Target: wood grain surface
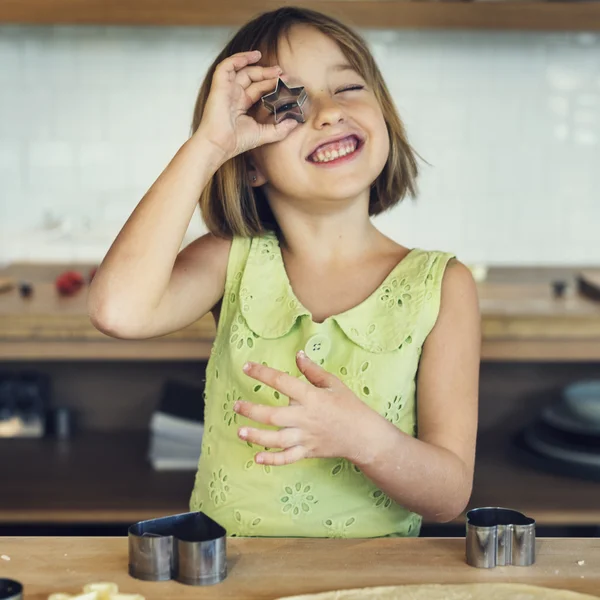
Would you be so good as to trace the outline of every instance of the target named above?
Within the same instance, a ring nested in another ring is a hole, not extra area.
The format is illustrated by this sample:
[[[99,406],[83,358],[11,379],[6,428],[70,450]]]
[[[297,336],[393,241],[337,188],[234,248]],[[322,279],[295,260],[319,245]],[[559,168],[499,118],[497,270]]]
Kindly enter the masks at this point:
[[[390,0],[294,0],[293,4],[315,9],[332,15],[352,25],[361,27],[413,29],[427,28],[456,29],[593,31],[600,29],[600,6],[596,3],[522,1],[468,2],[445,2]],[[180,25],[239,26],[261,12],[279,7],[284,3],[279,0],[229,0],[218,2],[207,0],[171,0],[167,3],[157,0],[0,0],[0,22],[9,23],[156,25],[161,26]]]
[[[469,583],[500,582],[525,583],[594,594],[600,594],[600,539],[537,539],[537,562],[529,567],[497,567],[493,569],[476,569],[465,564],[465,539],[441,539],[437,538],[352,540],[284,539],[227,539],[229,575],[223,583],[210,587],[198,588],[171,582],[145,582],[136,580],[127,575],[128,551],[127,538],[46,538],[26,537],[0,539],[0,552],[11,560],[0,560],[0,577],[8,577],[24,583],[26,600],[46,600],[48,594],[55,592],[77,593],[87,583],[99,581],[116,582],[124,593],[141,593],[148,600],[170,600],[192,598],[199,600],[270,600],[288,595],[373,586],[430,583]]]
[[[138,341],[115,340],[101,333],[92,326],[87,315],[86,301],[87,287],[72,297],[60,297],[51,283],[57,274],[73,265],[54,266],[14,265],[0,272],[0,276],[34,281],[34,292],[31,298],[21,299],[16,288],[0,295],[0,360],[100,360],[104,359],[157,360],[183,360],[208,358],[215,333],[215,324],[210,314],[178,332],[157,339]],[[600,303],[576,292],[577,269],[528,268],[491,268],[488,279],[478,285],[482,320],[482,356],[484,360],[523,360],[562,361],[600,360]],[[567,294],[562,298],[554,298],[550,283],[557,278],[568,283]],[[79,270],[86,274],[91,265],[80,265]]]

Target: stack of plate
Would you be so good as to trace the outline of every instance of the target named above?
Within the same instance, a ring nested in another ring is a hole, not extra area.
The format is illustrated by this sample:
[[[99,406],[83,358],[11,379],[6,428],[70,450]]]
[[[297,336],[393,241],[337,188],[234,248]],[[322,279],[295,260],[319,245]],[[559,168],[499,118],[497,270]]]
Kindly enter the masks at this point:
[[[560,401],[544,408],[537,420],[521,431],[515,440],[521,456],[533,466],[555,473],[600,481],[600,379],[575,383],[563,389]]]

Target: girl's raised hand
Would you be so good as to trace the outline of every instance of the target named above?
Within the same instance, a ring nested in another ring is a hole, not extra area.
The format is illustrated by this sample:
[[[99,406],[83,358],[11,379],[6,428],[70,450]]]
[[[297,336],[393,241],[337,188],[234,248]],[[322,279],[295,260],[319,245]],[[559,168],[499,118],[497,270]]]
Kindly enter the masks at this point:
[[[234,54],[218,64],[214,73],[209,94],[197,133],[204,136],[223,153],[223,162],[237,155],[262,145],[282,140],[296,127],[297,122],[292,119],[287,119],[277,124],[273,122],[259,123],[246,112],[264,96],[276,87],[277,77],[282,73],[279,66],[263,67],[255,64],[261,57],[259,50]]]
[[[274,407],[239,400],[234,407],[235,412],[253,421],[280,428],[279,430],[266,430],[242,426],[237,433],[242,440],[268,448],[281,448],[282,452],[261,452],[256,457],[256,462],[267,465],[286,465],[305,458],[345,458],[355,463],[369,458],[365,455],[369,450],[369,439],[375,438],[382,425],[389,425],[388,421],[368,406],[337,378],[309,359],[303,351],[297,354],[297,365],[309,382],[303,381],[284,372],[256,363],[249,363],[243,368],[246,374],[291,398],[288,406]]]

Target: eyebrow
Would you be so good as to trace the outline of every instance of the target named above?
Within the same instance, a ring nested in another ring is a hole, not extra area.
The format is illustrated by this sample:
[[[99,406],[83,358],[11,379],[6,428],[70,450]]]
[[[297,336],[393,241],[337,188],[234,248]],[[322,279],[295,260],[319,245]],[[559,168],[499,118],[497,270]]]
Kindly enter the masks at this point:
[[[362,77],[354,67],[348,63],[338,63],[327,67],[327,71],[340,72],[349,71],[353,72]],[[305,85],[300,82],[294,79],[287,83],[292,86],[291,87]]]
[[[338,64],[332,65],[327,69],[329,70],[338,72],[350,70],[351,71],[355,71],[354,67],[353,67],[348,63],[340,63]]]

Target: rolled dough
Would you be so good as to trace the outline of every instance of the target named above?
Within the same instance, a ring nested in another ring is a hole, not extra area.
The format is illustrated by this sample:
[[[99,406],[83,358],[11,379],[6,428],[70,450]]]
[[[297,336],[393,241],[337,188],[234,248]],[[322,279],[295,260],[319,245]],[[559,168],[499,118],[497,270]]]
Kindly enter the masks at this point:
[[[487,583],[483,584],[433,584],[367,588],[336,591],[282,598],[277,600],[598,600],[598,597],[571,591],[519,584]]]

